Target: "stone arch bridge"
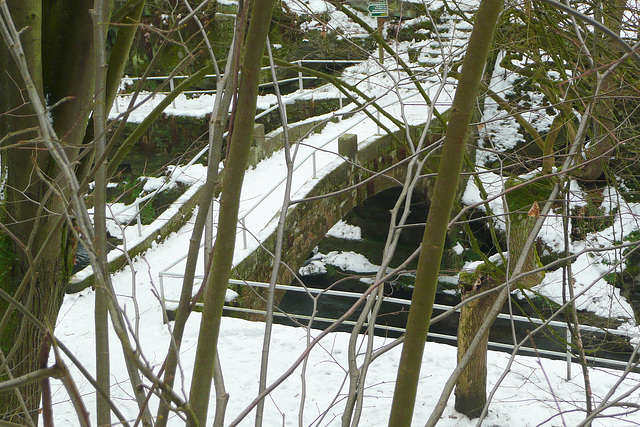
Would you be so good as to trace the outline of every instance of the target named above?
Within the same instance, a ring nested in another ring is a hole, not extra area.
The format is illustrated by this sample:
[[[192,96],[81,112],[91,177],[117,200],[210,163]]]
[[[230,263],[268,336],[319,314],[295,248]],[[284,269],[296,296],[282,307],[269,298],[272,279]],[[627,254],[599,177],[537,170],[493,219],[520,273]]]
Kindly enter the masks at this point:
[[[344,162],[320,179],[305,198],[311,198],[337,192],[337,194],[294,205],[289,211],[286,222],[283,258],[289,268],[281,268],[277,281],[280,285],[293,281],[292,271],[298,271],[314,248],[324,237],[330,228],[364,200],[387,189],[402,185],[406,172],[406,160],[409,153],[408,147],[403,143],[405,131],[398,131],[390,135],[376,135],[360,145],[353,141],[346,151],[353,162]],[[273,263],[272,254],[275,247],[276,231],[262,241],[261,245],[233,269],[232,278],[257,282],[269,282]],[[169,218],[163,220],[160,229],[148,235],[137,244],[129,247],[128,252],[131,258],[147,250],[154,241],[161,241],[178,229],[190,218],[200,196],[201,188],[184,200],[179,199],[180,209]],[[275,131],[265,136],[263,127],[257,126],[255,139],[250,156],[250,164],[255,165],[282,147],[281,131]],[[94,284],[93,270],[89,266],[73,277],[67,287],[67,292],[77,292]],[[299,138],[315,126],[315,121],[291,126],[290,138]],[[114,272],[127,265],[123,251],[112,251],[117,253],[109,262],[109,270]],[[435,179],[423,179],[418,185],[418,190],[430,197]],[[436,170],[440,154],[435,154],[429,161],[431,170]],[[410,128],[411,135],[414,140],[418,140],[422,127]],[[260,305],[251,301],[243,300],[242,305]],[[373,174],[391,168],[383,175],[373,176]],[[431,141],[437,140],[440,135],[429,135]],[[354,187],[350,190],[338,192],[346,187]],[[358,151],[357,145],[364,146]]]
[[[289,209],[285,226],[282,258],[287,265],[280,268],[276,283],[287,284],[293,280],[293,272],[297,272],[331,227],[344,217],[355,207],[368,198],[392,187],[401,186],[405,178],[407,161],[402,162],[409,154],[407,146],[397,141],[404,141],[403,132],[397,132],[392,135],[374,135],[355,155],[355,163],[345,162],[323,177],[318,182],[306,197],[309,201],[297,204]],[[262,241],[262,245],[245,258],[232,272],[232,278],[257,282],[269,282],[273,264],[272,254],[275,248],[276,234],[275,229],[268,238]],[[240,302],[242,306],[261,307],[261,297],[247,287],[242,287],[237,291],[241,294]],[[432,193],[432,189],[435,179],[421,179],[416,189],[429,197]],[[430,161],[431,167],[438,163],[439,154]],[[383,171],[396,165],[384,174],[373,177],[376,172]],[[412,129],[413,136],[419,137],[419,129]],[[347,187],[354,187],[350,190],[339,192]],[[327,197],[317,197],[332,193],[337,193]],[[437,139],[431,135],[430,140]]]

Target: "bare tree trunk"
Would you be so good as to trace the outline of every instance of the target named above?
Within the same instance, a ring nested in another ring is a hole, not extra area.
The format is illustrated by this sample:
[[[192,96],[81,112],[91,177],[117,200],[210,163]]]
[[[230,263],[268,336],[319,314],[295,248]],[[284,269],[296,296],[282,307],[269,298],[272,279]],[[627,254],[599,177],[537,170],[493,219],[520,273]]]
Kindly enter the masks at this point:
[[[92,16],[94,23],[93,37],[95,46],[94,51],[96,77],[93,120],[95,140],[95,158],[100,159],[105,151],[106,145],[106,86],[107,66],[105,45],[109,19],[113,5],[104,0],[95,0]],[[96,365],[96,379],[101,388],[105,390],[110,390],[110,372],[108,306],[109,292],[101,274],[97,274],[94,316],[95,321]],[[107,166],[105,158],[97,167],[94,209],[95,248],[97,260],[106,267],[107,261],[106,202],[107,174]],[[96,410],[97,424],[107,426],[111,424],[110,405],[106,399],[99,395],[96,399]]]
[[[197,418],[201,425],[206,423],[215,356],[224,299],[228,283],[234,252],[240,195],[253,134],[254,120],[260,67],[269,26],[274,0],[254,1],[251,5],[250,21],[244,46],[236,114],[234,121],[222,190],[218,231],[213,251],[212,263],[208,277],[204,299],[204,304],[190,394],[190,403]]]
[[[163,379],[169,387],[173,386],[179,355],[179,351],[184,330],[191,308],[191,301],[198,256],[203,232],[212,212],[210,212],[218,177],[218,168],[221,157],[222,146],[229,108],[234,91],[233,80],[235,73],[234,47],[239,41],[237,36],[229,53],[224,76],[217,84],[216,98],[209,126],[209,132],[210,156],[206,180],[199,206],[191,237],[181,294],[173,330],[172,342],[165,363],[165,373]],[[158,412],[157,421],[157,427],[164,427],[168,420],[169,407],[161,402]],[[205,256],[205,266],[209,261]]]
[[[480,5],[465,57],[458,87],[456,91],[445,139],[439,172],[423,238],[415,285],[399,367],[389,423],[390,426],[410,426],[412,418],[423,353],[434,302],[441,259],[450,215],[459,181],[465,146],[465,141],[485,63],[489,52],[495,26],[502,7],[502,0],[483,0]]]
[[[617,84],[614,76],[612,72],[602,81],[602,91],[603,97],[599,99],[594,109],[594,124],[596,140],[592,146],[585,150],[586,163],[579,170],[579,177],[585,180],[596,180],[602,175],[617,144],[617,139],[615,135],[615,128],[617,124],[615,117],[615,105],[617,101],[614,94],[617,89]],[[602,11],[603,23],[618,36],[622,27],[622,21],[627,5],[627,0],[604,0],[602,4]],[[596,40],[600,42],[595,53],[596,67],[605,67],[623,55],[621,49],[607,42],[607,38],[596,31]]]
[[[471,418],[479,417],[486,402],[487,351],[488,337],[488,332],[483,335],[481,343],[474,350],[472,359],[462,372],[458,380],[455,391],[455,409]],[[459,364],[468,350],[469,346],[475,337],[484,319],[490,310],[495,298],[493,294],[470,301],[461,308],[458,330],[457,351],[457,360]],[[474,295],[479,291],[485,291],[490,288],[484,285],[479,289],[472,284],[471,288],[463,290],[462,300],[464,300]],[[488,282],[488,278],[482,277],[483,285]]]
[[[510,215],[508,223],[508,241],[509,261],[507,267],[509,273],[513,275],[516,262],[526,250],[520,272],[527,272],[539,268],[539,262],[535,245],[528,246],[527,241],[540,214],[537,197],[541,203],[548,198],[551,188],[546,188],[538,181],[513,190],[506,195]],[[461,373],[456,385],[455,409],[473,419],[480,416],[486,402],[487,348],[488,330],[484,334],[480,343],[473,351],[473,357]],[[458,364],[462,361],[475,337],[479,332],[484,320],[489,316],[493,305],[500,296],[498,292],[472,300],[462,307],[458,328]],[[505,276],[484,263],[474,274],[461,274],[460,280],[463,301],[479,293],[484,292],[504,281]],[[528,275],[517,282],[520,285],[528,289],[539,284],[544,276],[542,273]],[[506,184],[507,189],[523,182],[511,179]],[[529,187],[534,187],[539,191],[534,191]]]
[[[3,203],[0,221],[8,227],[1,232],[0,286],[26,305],[46,324],[53,325],[63,296],[67,261],[59,254],[67,252],[66,233],[60,233],[52,239],[47,247],[42,248],[49,226],[54,219],[41,218],[42,212],[40,203],[47,194],[46,185],[38,178],[38,168],[47,168],[48,154],[38,151],[33,143],[20,148],[21,143],[37,137],[38,121],[31,105],[23,99],[24,82],[8,48],[9,40],[5,40],[0,43],[0,94],[0,111],[13,113],[0,115],[0,135],[9,137],[2,142],[3,147],[15,147],[1,150],[2,158],[5,199]],[[4,378],[5,369],[10,369],[14,378],[39,369],[37,357],[44,338],[42,332],[15,312],[6,301],[0,301],[0,312],[3,325],[0,329],[0,344],[7,359],[0,371],[0,378]],[[11,0],[7,5],[17,28],[24,29],[21,39],[24,47],[28,67],[32,72],[32,80],[40,96],[44,99],[42,74],[41,39],[42,11],[40,1]],[[36,422],[40,398],[39,383],[35,382],[14,391],[0,394],[0,419],[19,423]],[[33,259],[40,248],[48,251],[37,267],[33,263]],[[19,286],[30,267],[32,279],[23,286]],[[29,410],[29,414],[23,413],[23,409]]]

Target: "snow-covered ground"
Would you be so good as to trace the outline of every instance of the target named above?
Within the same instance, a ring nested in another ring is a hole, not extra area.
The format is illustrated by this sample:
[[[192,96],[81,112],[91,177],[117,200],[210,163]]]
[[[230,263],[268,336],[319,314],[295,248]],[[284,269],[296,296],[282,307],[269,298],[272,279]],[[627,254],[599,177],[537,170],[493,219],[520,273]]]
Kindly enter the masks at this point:
[[[571,379],[566,379],[566,362],[519,356],[509,365],[508,354],[489,352],[488,388],[493,388],[505,371],[484,425],[506,426],[577,425],[584,417],[584,387],[579,366],[573,366]],[[266,399],[265,425],[339,425],[346,392],[345,380],[348,334],[332,332],[311,351],[303,387],[299,369]],[[192,224],[190,223],[134,261],[131,267],[111,276],[121,305],[138,332],[141,354],[156,371],[160,368],[168,347],[171,324],[163,324],[163,306],[159,298],[159,273],[187,252]],[[264,324],[224,317],[219,342],[219,349],[229,400],[227,423],[231,422],[256,395]],[[284,154],[280,152],[247,171],[242,192],[240,214],[246,215],[245,226],[258,239],[270,234],[277,226],[273,219],[280,208],[284,189],[278,188],[255,209],[254,205],[284,173]],[[608,406],[594,425],[608,426],[640,424],[640,414],[635,412],[640,402],[640,375],[630,374],[619,384],[621,371],[592,368],[591,377],[595,406]],[[628,304],[615,289],[600,278],[607,261],[586,254],[575,261],[576,286],[586,291],[577,299],[582,308],[625,320],[624,328],[636,339],[640,336]],[[90,372],[95,372],[93,315],[94,291],[87,289],[79,293],[66,296],[55,330],[56,336],[67,344]],[[410,108],[401,108],[397,93],[388,93],[386,89],[405,78],[401,73],[378,74],[379,69],[371,61],[351,68],[346,74],[355,82],[367,77],[360,85],[371,96],[380,96],[379,102],[396,117],[404,116],[410,125],[424,122],[428,109],[408,86],[399,91],[405,98],[412,96]],[[448,377],[456,366],[456,347],[428,342],[425,352],[413,425],[423,425],[431,412]],[[361,426],[386,425],[388,417],[400,352],[398,347],[378,358],[369,370]],[[297,156],[297,161],[304,160],[314,147],[324,146],[315,156],[319,176],[323,176],[343,161],[337,155],[336,136],[348,129],[363,145],[378,132],[376,125],[360,113],[348,119],[328,124],[321,133],[308,137]],[[269,381],[274,380],[302,354],[309,339],[318,335],[319,331],[275,325],[273,334],[269,374]],[[120,410],[133,421],[136,410],[116,335],[111,334],[112,394]],[[624,202],[617,211],[614,229],[573,244],[573,251],[579,251],[586,245],[609,244],[640,228],[635,222],[640,206]],[[176,391],[187,396],[201,315],[193,312],[184,333],[180,368]],[[55,426],[77,426],[78,422],[63,385],[53,381]],[[335,263],[347,269],[369,271],[375,268],[369,261],[347,253],[318,254],[318,269],[325,263]],[[174,114],[204,115],[214,103],[209,95],[193,100],[178,97]],[[309,159],[294,175],[294,198],[303,197],[315,184]],[[438,78],[432,75],[425,86],[437,104],[445,106],[451,102],[453,86],[449,81],[437,98]],[[438,425],[449,426],[468,426],[476,424],[453,410],[453,396]],[[90,411],[95,412],[95,397],[89,384],[76,370],[71,370]],[[242,234],[238,231],[234,263],[239,262],[258,245],[250,235],[245,249]],[[490,196],[503,190],[503,181],[498,175],[487,173],[480,175]],[[558,298],[558,275],[549,272],[539,290],[553,298]],[[358,239],[360,231],[344,223],[330,231],[332,235]],[[557,243],[562,229],[550,222],[544,232],[549,246]],[[180,170],[195,186],[204,176],[201,166]],[[463,202],[470,204],[479,201],[479,193],[471,179]],[[180,281],[166,280],[164,292],[169,298],[178,294]],[[135,226],[124,228],[124,235],[130,243],[138,238]],[[305,7],[334,9],[320,0],[309,0]],[[132,120],[139,121],[150,111],[144,107],[137,110]],[[273,105],[273,97],[263,97],[258,104]],[[377,337],[375,346],[379,348],[391,341]],[[497,198],[492,204],[494,212],[504,209]],[[144,228],[145,233],[155,233],[154,224]],[[253,421],[251,413],[241,425],[251,425]],[[176,417],[169,424],[177,426],[184,423]],[[150,402],[153,413],[158,402],[154,397]],[[214,412],[212,404],[207,425],[211,424]],[[616,193],[611,188],[609,200],[615,200]],[[344,18],[334,12],[330,17],[337,20]],[[181,272],[184,266],[179,263],[173,271]],[[576,203],[580,203],[579,189],[576,189]],[[159,185],[150,181],[149,188]]]
[[[584,418],[584,390],[580,368],[574,364],[572,378],[566,381],[566,362],[518,356],[494,398],[485,425],[505,426],[576,425]],[[311,352],[306,375],[306,397],[302,425],[316,425],[319,415],[329,411],[319,425],[339,425],[346,392],[343,383],[347,362],[348,333],[331,333]],[[219,349],[227,390],[230,394],[227,424],[256,396],[264,325],[232,318],[223,318]],[[445,382],[456,365],[456,347],[428,342],[425,352],[413,425],[424,425]],[[400,353],[399,346],[378,359],[367,375],[367,388],[361,426],[386,426]],[[68,328],[58,329],[58,336],[71,344],[80,358],[92,372],[94,365],[92,356],[93,334],[91,323],[85,320],[91,316],[94,294],[89,291],[67,297],[62,324],[76,323],[73,340],[67,338]],[[157,370],[162,362],[169,336],[168,327],[162,324],[159,304],[145,301],[154,298],[145,292],[139,296],[142,321],[140,335],[145,356]],[[265,426],[297,425],[302,389],[299,369],[266,400]],[[269,380],[275,380],[304,351],[307,340],[306,329],[274,325]],[[135,406],[126,383],[122,361],[115,350],[112,355],[114,386],[112,390],[119,407],[128,417],[135,417]],[[200,317],[194,312],[188,323],[183,344],[182,371],[187,375],[179,383],[178,390],[188,391]],[[613,406],[602,414],[608,417],[593,424],[603,426],[626,426],[640,423],[640,414],[634,413],[633,406]],[[599,406],[610,389],[620,378],[620,371],[592,369],[590,373],[595,401]],[[60,386],[54,386],[56,426],[75,426],[78,422]],[[506,353],[489,352],[488,387],[494,387],[510,358]],[[634,374],[628,377],[608,401],[621,397],[622,401],[634,405],[640,404],[637,390],[626,397],[627,392],[640,385],[640,375]],[[475,422],[455,412],[452,397],[439,425],[446,426],[472,426]],[[85,381],[80,380],[82,392],[91,411],[94,400]],[[376,342],[377,348],[390,341],[379,337]],[[242,425],[252,425],[253,420],[250,414]],[[155,251],[149,262],[166,251]],[[183,425],[176,418],[170,425]],[[319,331],[311,330],[310,337],[316,336]],[[153,409],[157,403],[152,399]]]
[[[517,356],[494,396],[485,425],[507,426],[576,425],[584,418],[584,389],[580,367],[574,363],[571,379],[566,378],[567,362],[531,357]],[[301,425],[339,425],[346,392],[344,383],[347,361],[348,333],[331,333],[310,353],[306,374],[304,410],[300,412],[302,389],[301,368],[273,392],[266,405],[265,426],[298,425],[298,416],[303,418]],[[219,342],[219,349],[227,390],[230,394],[227,423],[234,419],[256,395],[264,324],[224,317]],[[144,356],[155,369],[160,368],[169,340],[169,325],[162,324],[162,306],[154,294],[156,273],[177,254],[185,252],[188,244],[188,232],[185,228],[135,262],[138,278],[136,286],[141,346]],[[630,374],[611,396],[606,396],[621,378],[621,371],[593,368],[590,372],[595,405],[611,403],[618,399],[625,403],[620,406],[612,405],[594,425],[608,426],[640,424],[640,414],[635,414],[632,405],[640,404],[640,396],[634,389],[640,386],[640,374]],[[93,354],[93,324],[86,318],[91,318],[95,293],[88,289],[80,293],[67,296],[56,332],[76,353],[91,372],[95,369]],[[439,397],[439,393],[456,364],[456,347],[428,342],[425,352],[413,425],[423,425]],[[386,425],[400,353],[398,346],[379,358],[369,370],[361,426]],[[315,338],[321,331],[275,325],[272,340],[269,381],[275,380],[304,352],[308,338]],[[119,354],[116,338],[112,335],[113,397],[127,417],[135,417],[135,405],[128,390],[123,360]],[[181,372],[178,389],[188,392],[200,318],[200,313],[193,313],[186,328],[183,344]],[[54,385],[56,426],[76,426],[77,421],[61,385]],[[134,302],[131,298],[131,271],[114,274],[113,280],[126,312],[133,318]],[[373,269],[357,255],[342,253],[325,256],[325,261],[353,271],[369,272]],[[493,389],[509,363],[509,354],[489,352],[488,387]],[[452,397],[439,425],[448,426],[472,426],[474,422],[454,411]],[[340,223],[329,234],[356,237],[360,233],[347,223]],[[93,408],[94,398],[86,381],[76,374],[87,405]],[[380,348],[393,340],[376,337],[375,348]],[[241,425],[250,425],[253,421],[251,413]],[[183,425],[176,417],[169,425]],[[156,408],[157,402],[152,399],[152,409]]]

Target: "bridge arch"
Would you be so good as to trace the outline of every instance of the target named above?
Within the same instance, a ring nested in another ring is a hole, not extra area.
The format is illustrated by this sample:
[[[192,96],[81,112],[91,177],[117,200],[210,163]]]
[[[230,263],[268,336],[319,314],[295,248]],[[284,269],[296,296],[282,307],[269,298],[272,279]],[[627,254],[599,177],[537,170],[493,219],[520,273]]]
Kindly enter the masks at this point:
[[[312,251],[326,235],[330,228],[368,198],[394,187],[401,187],[406,174],[406,162],[390,170],[387,174],[376,177],[352,190],[340,192],[329,197],[312,198],[335,192],[350,185],[357,184],[373,175],[364,171],[380,171],[397,164],[407,157],[407,148],[401,145],[390,135],[378,135],[365,142],[364,147],[358,151],[356,159],[357,166],[345,162],[321,178],[306,197],[314,200],[297,204],[290,208],[285,226],[282,258],[287,265],[280,268],[276,283],[287,284],[293,280],[293,272],[297,272]],[[276,232],[274,231],[258,248],[235,267],[232,273],[232,278],[262,282],[269,282],[273,263],[272,254],[275,248]],[[240,294],[239,304],[246,307],[261,307],[261,297],[247,287],[241,287],[237,290]],[[430,183],[424,182],[419,190],[428,196]]]

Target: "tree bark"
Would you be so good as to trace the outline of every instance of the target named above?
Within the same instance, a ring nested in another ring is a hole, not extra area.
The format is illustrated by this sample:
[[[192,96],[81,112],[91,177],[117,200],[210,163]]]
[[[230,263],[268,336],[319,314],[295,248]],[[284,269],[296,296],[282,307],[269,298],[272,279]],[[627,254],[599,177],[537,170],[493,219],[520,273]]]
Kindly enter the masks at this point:
[[[106,43],[106,32],[113,5],[112,1],[106,0],[95,0],[92,16],[94,21],[93,37],[94,41],[94,54],[95,90],[93,122],[94,134],[96,138],[94,142],[96,158],[100,159],[106,149],[106,82],[107,78]],[[96,352],[95,356],[96,366],[96,380],[102,389],[110,390],[110,374],[109,339],[108,304],[111,296],[102,274],[96,274],[96,288],[94,312]],[[105,159],[96,165],[94,218],[95,238],[94,246],[99,264],[107,265],[106,195],[107,187],[107,161]],[[111,424],[111,415],[109,401],[98,394],[96,398],[96,410],[97,424],[107,426]]]
[[[12,148],[2,152],[2,163],[5,167],[7,195],[2,219],[16,239],[10,243],[7,235],[3,235],[3,261],[12,264],[7,270],[13,274],[3,277],[2,285],[28,307],[44,323],[54,327],[72,262],[72,243],[66,227],[59,228],[55,224],[58,217],[66,208],[65,187],[57,188],[58,194],[54,196],[45,179],[55,180],[58,170],[45,149],[41,150],[33,139],[34,132],[17,134],[2,143]],[[83,136],[90,104],[93,94],[85,90],[92,82],[92,67],[83,70],[82,55],[92,43],[92,37],[74,37],[81,40],[85,49],[72,52],[81,59],[69,60],[69,64],[59,63],[57,73],[47,67],[47,59],[41,53],[47,49],[51,11],[43,11],[40,1],[10,0],[7,5],[18,30],[25,29],[21,39],[31,78],[43,100],[51,101],[50,88],[64,86],[74,86],[76,98],[68,103],[80,108],[74,112],[70,105],[61,105],[50,113],[56,129],[71,146],[77,146]],[[36,349],[40,348],[43,336],[35,326],[14,313],[2,333],[3,348],[7,353],[13,375],[23,375],[38,368]],[[26,100],[22,77],[7,49],[6,43],[2,43],[1,54],[5,72],[0,77],[3,90],[2,112],[18,107],[29,115],[18,121],[7,115],[0,116],[0,131],[18,132],[38,127],[34,111]],[[65,22],[67,35],[74,36],[74,30],[88,29],[91,35],[91,20],[84,2],[72,2],[64,12],[68,14],[77,13],[78,21]],[[39,385],[34,383],[21,390],[28,410],[35,411],[39,405]],[[0,398],[0,410],[6,419],[20,419],[15,410],[15,392],[7,398]],[[30,268],[31,279],[25,289],[17,289]],[[43,254],[40,264],[33,266],[32,261],[40,250]],[[12,311],[4,303],[0,310],[3,316]],[[48,84],[47,76],[56,79],[56,85]],[[72,50],[68,44],[62,43],[69,54]],[[92,56],[86,55],[88,61],[92,61]],[[72,85],[67,79],[75,79]]]
[[[465,148],[465,140],[476,99],[477,92],[489,52],[495,26],[502,7],[502,0],[483,0],[480,4],[467,50],[446,133],[438,176],[423,238],[416,279],[401,358],[399,365],[389,424],[391,426],[410,426],[412,418],[423,353],[434,302],[441,259],[449,220],[459,180]]]
[[[39,139],[39,123],[26,91],[23,77],[13,58],[10,46],[15,44],[8,35],[0,43],[0,131],[5,198],[0,206],[0,222],[5,228],[0,229],[0,286],[21,302],[44,324],[54,327],[75,255],[75,241],[71,237],[65,224],[61,226],[60,216],[67,213],[70,190],[61,177],[60,170]],[[94,96],[94,80],[92,22],[89,12],[94,0],[65,0],[44,3],[40,0],[7,0],[8,12],[21,34],[20,40],[28,70],[42,104],[52,107],[49,115],[55,131],[65,145],[68,157],[74,159],[81,149]],[[0,343],[13,376],[21,376],[38,369],[38,350],[42,347],[43,333],[30,322],[25,321],[4,301],[0,301]],[[27,422],[25,412],[35,413],[39,406],[40,394],[38,382],[20,389],[21,398],[15,393],[0,394],[0,418],[18,423]]]
[[[24,82],[4,40],[0,44],[0,100],[0,112],[9,114],[0,114],[0,135],[9,137],[2,142],[2,158],[5,199],[3,203],[0,221],[7,227],[0,235],[0,286],[17,298],[34,312],[38,311],[38,318],[46,324],[53,325],[63,293],[59,283],[64,281],[64,261],[59,255],[68,243],[62,233],[53,239],[48,248],[50,253],[57,253],[57,258],[49,255],[38,265],[26,287],[19,288],[26,272],[32,265],[32,259],[42,243],[42,239],[34,239],[36,230],[46,233],[48,222],[46,218],[37,219],[42,213],[39,202],[47,192],[38,175],[37,169],[47,165],[48,155],[38,151],[30,141],[37,137],[38,122],[32,107],[24,97]],[[6,368],[10,370],[13,377],[21,376],[39,369],[37,351],[42,345],[43,333],[13,311],[5,301],[0,301],[0,314],[3,320],[0,330],[0,344],[7,361]],[[40,95],[44,98],[41,69],[41,35],[42,12],[40,1],[9,0],[7,4],[16,27],[24,30],[21,39],[32,79]],[[39,384],[34,382],[16,390],[0,394],[0,419],[17,423],[25,423],[29,419],[37,421],[37,411],[40,399]],[[6,370],[1,369],[0,378],[6,379]]]
[[[618,142],[615,136],[617,123],[615,116],[615,105],[617,101],[614,95],[617,89],[617,84],[613,73],[610,73],[602,82],[601,92],[603,96],[595,106],[593,116],[596,142],[585,151],[585,162],[579,170],[579,177],[584,180],[595,180],[601,177],[606,168]],[[616,34],[620,34],[623,16],[627,7],[627,0],[610,0],[602,2],[602,8],[603,23]],[[599,69],[607,66],[623,55],[623,51],[617,46],[613,45],[603,36],[596,32],[597,39],[599,43],[595,55],[597,62],[595,66]]]
[[[202,316],[190,395],[190,403],[200,424],[205,426],[210,397],[211,383],[223,305],[233,259],[240,197],[241,190],[252,140],[260,66],[268,31],[274,0],[261,0],[252,2],[250,20],[244,47],[237,105],[223,184],[217,234],[213,251],[212,264],[209,272],[204,299],[204,310]]]
[[[538,205],[548,198],[552,185],[551,181],[542,180],[516,188],[506,194],[510,214],[509,221],[508,242],[509,260],[508,267],[510,275],[514,273],[516,261],[520,259],[522,253],[527,250],[520,272],[532,271],[540,267],[535,244],[528,249],[526,244],[540,213]],[[471,361],[463,370],[456,384],[455,409],[473,419],[480,416],[486,401],[487,350],[488,332],[482,338],[481,342],[474,351]],[[471,301],[462,307],[458,328],[458,363],[462,360],[484,321],[490,314],[493,305],[499,297],[499,293],[494,293]],[[479,267],[477,272],[472,274],[461,274],[460,279],[463,300],[493,287],[504,281],[504,274],[499,274],[485,264]],[[517,282],[519,286],[530,288],[539,284],[544,276],[543,272],[524,277]],[[524,183],[511,178],[505,185],[507,189]]]
[[[470,363],[465,367],[458,380],[455,392],[455,409],[471,418],[479,418],[486,401],[487,352],[488,338],[488,331],[476,348]],[[457,362],[461,362],[483,321],[490,310],[495,299],[492,294],[467,303],[461,310],[458,329],[457,352]],[[480,283],[473,283],[471,288],[463,290],[462,299],[465,300],[479,292],[489,290],[488,286],[473,287],[474,284],[487,285],[491,279],[486,276],[482,275],[478,277]]]

